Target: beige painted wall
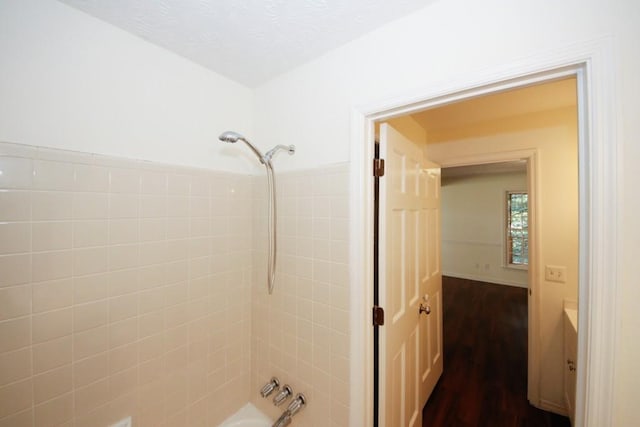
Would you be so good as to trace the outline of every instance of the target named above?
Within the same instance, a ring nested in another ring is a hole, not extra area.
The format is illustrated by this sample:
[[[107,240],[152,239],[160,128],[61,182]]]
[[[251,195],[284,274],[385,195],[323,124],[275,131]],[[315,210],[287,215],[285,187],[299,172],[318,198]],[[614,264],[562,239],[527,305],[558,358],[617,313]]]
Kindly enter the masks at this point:
[[[504,237],[506,191],[527,191],[527,172],[514,173],[492,173],[469,176],[459,176],[442,179],[441,201],[442,205],[442,270],[444,275],[501,284],[523,287],[527,287],[527,278],[528,274],[526,270],[505,267],[505,248]]]
[[[578,266],[578,194],[577,121],[575,109],[569,108],[515,118],[508,121],[505,132],[504,121],[483,124],[472,129],[457,130],[441,142],[427,145],[428,158],[440,163],[446,163],[449,159],[510,150],[535,149],[538,153],[538,225],[540,262],[537,273],[540,304],[540,359],[541,363],[540,400],[563,407],[563,392],[562,375],[563,371],[562,310],[563,299],[577,299]],[[562,283],[544,281],[544,268],[547,264],[567,267],[567,283]]]

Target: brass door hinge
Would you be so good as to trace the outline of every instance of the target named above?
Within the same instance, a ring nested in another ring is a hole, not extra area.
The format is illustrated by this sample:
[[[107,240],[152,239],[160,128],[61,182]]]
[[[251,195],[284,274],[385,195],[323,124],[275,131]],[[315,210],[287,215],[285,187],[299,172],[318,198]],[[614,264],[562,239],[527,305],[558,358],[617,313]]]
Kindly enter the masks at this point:
[[[373,164],[373,173],[375,177],[380,177],[384,176],[385,168],[385,163],[384,159],[374,159]]]
[[[378,306],[373,306],[373,325],[376,326],[383,326],[384,324],[384,310],[382,307]]]

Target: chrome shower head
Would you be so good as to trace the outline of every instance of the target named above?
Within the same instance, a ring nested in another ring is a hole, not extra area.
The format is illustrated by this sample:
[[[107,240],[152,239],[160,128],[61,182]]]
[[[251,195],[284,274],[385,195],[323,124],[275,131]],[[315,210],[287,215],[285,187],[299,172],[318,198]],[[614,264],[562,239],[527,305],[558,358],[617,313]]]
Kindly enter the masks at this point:
[[[229,143],[235,143],[239,140],[241,140],[246,141],[246,140],[243,135],[240,134],[236,132],[230,131],[225,131],[227,132],[224,132],[219,136],[219,140]]]
[[[226,131],[219,136],[219,140],[229,143],[235,143],[239,140],[245,143],[254,153],[258,158],[260,162],[266,165],[266,161],[261,151],[247,140],[244,136],[236,132],[232,131]]]

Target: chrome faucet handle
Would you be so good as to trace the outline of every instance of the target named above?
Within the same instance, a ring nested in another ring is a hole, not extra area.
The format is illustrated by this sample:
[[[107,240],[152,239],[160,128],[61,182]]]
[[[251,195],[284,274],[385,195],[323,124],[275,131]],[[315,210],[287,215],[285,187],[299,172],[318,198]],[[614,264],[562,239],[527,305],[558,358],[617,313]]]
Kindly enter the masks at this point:
[[[275,406],[279,406],[286,401],[289,397],[293,395],[293,391],[289,385],[284,385],[280,391],[273,399],[273,403]]]
[[[286,411],[292,416],[294,415],[302,409],[306,404],[306,398],[302,393],[298,393],[288,406]]]
[[[261,396],[264,398],[268,397],[273,391],[278,389],[280,384],[279,380],[275,377],[272,377],[270,381],[266,384],[264,385],[260,391]]]

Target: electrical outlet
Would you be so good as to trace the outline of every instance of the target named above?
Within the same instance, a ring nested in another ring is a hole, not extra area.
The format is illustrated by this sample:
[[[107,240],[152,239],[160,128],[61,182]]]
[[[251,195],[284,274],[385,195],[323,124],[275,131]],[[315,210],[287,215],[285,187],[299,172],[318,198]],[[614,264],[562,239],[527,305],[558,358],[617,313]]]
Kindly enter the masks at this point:
[[[127,418],[121,420],[111,425],[110,427],[132,427],[132,421],[131,417],[127,417]]]
[[[556,282],[565,283],[566,281],[566,266],[555,266],[547,265],[545,268],[545,279],[548,281],[552,281]]]

